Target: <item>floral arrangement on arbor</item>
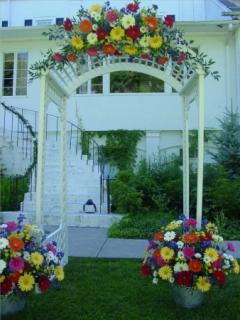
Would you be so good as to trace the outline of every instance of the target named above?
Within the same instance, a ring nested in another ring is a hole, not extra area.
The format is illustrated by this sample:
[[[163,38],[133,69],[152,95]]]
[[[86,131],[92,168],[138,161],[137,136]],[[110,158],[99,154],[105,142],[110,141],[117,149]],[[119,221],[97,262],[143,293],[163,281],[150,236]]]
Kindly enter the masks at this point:
[[[130,61],[137,57],[148,60],[153,60],[160,65],[164,65],[171,61],[180,64],[190,65],[194,68],[201,64],[207,74],[211,73],[217,80],[219,77],[218,71],[210,72],[210,66],[215,62],[211,59],[207,59],[207,55],[203,53],[193,54],[189,47],[192,42],[187,42],[183,37],[183,33],[174,26],[174,16],[170,15],[160,17],[158,13],[158,5],[153,5],[149,8],[140,8],[140,2],[135,0],[120,10],[115,9],[111,7],[110,2],[106,2],[103,6],[98,4],[92,5],[88,10],[81,8],[75,18],[66,18],[62,26],[56,26],[43,34],[51,39],[58,41],[59,49],[55,51],[49,50],[45,55],[44,59],[32,65],[29,72],[32,79],[39,77],[41,74],[41,70],[46,70],[55,67],[61,70],[65,64],[77,62],[81,55],[86,55],[100,58],[108,56],[129,56]]]
[[[18,217],[18,223],[14,222],[8,222],[5,224],[0,225],[0,248],[1,252],[0,257],[0,296],[8,296],[20,293],[25,294],[34,291],[38,293],[42,293],[49,289],[53,280],[62,281],[64,278],[64,272],[60,263],[64,253],[57,251],[57,244],[53,242],[46,245],[42,245],[43,235],[41,230],[36,226],[28,224],[23,225],[23,216]]]
[[[144,276],[152,276],[154,285],[158,283],[159,279],[167,281],[172,284],[198,290],[202,292],[208,292],[214,285],[223,286],[229,274],[239,274],[239,266],[238,262],[232,255],[227,252],[236,250],[232,243],[228,243],[226,248],[223,247],[223,238],[218,233],[217,227],[212,223],[205,221],[201,230],[196,230],[196,220],[191,218],[187,220],[183,215],[181,220],[173,221],[165,227],[162,227],[160,231],[154,234],[154,238],[149,243],[144,261],[141,269]]]

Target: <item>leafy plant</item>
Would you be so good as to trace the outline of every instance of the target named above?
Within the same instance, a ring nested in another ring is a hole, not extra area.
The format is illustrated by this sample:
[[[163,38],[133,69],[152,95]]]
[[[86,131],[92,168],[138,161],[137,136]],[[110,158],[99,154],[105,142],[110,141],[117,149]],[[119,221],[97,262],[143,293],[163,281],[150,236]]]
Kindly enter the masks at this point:
[[[211,154],[214,160],[218,163],[224,166],[229,173],[231,177],[240,176],[240,114],[232,110],[226,110],[223,120],[219,119],[221,130],[218,134],[213,137],[213,142],[216,146],[216,152]]]

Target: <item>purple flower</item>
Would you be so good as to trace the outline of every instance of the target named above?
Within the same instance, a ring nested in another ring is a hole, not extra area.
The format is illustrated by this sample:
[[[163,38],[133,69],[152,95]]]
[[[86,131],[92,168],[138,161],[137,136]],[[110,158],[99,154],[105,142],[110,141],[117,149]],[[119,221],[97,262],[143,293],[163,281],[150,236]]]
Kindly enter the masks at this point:
[[[7,223],[6,222],[7,226],[6,230],[9,232],[15,231],[17,228],[17,223],[13,221],[8,222]]]
[[[197,224],[197,223],[196,219],[190,218],[184,221],[184,226],[187,227],[191,226],[195,228]]]
[[[236,252],[236,249],[232,243],[227,243],[227,248],[229,251]]]
[[[49,243],[47,245],[47,250],[53,252],[51,253],[56,254],[56,248],[53,244]]]
[[[149,241],[149,243],[147,249],[148,250],[152,250],[150,249],[154,248],[154,244],[155,244],[153,240]]]
[[[15,272],[19,272],[20,270],[24,268],[24,260],[20,257],[14,257],[16,258],[11,258],[9,262],[9,266],[11,270],[11,271]]]
[[[195,249],[190,247],[187,247],[183,248],[183,253],[185,258],[187,259],[191,259],[193,257],[195,253]]]

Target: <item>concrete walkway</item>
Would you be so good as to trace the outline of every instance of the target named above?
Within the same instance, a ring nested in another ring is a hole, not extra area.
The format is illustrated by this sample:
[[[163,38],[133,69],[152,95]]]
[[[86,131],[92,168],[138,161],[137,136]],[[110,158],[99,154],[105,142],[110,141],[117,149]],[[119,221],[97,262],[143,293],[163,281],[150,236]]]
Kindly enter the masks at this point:
[[[123,239],[113,239],[107,237],[107,228],[85,228],[69,227],[69,256],[82,257],[109,258],[144,258],[144,250],[146,249],[148,242],[147,240]],[[240,258],[240,241],[231,241],[234,245],[236,247],[236,251],[233,256]]]

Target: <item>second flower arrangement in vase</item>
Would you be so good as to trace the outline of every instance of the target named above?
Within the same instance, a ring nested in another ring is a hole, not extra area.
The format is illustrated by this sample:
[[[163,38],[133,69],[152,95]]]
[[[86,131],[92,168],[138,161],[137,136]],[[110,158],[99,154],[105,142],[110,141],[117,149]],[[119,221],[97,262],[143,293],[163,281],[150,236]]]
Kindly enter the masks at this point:
[[[169,281],[173,288],[173,296],[176,303],[182,307],[193,308],[201,304],[203,300],[203,294],[208,291],[214,286],[223,286],[228,275],[235,273],[239,274],[239,265],[236,259],[232,255],[227,252],[232,251],[236,251],[232,243],[228,243],[226,248],[222,247],[223,239],[218,233],[217,227],[212,223],[206,221],[199,231],[196,227],[196,220],[191,218],[187,219],[183,215],[180,220],[173,221],[165,227],[162,227],[160,231],[154,234],[153,240],[150,240],[142,267],[142,273],[146,276],[152,276],[153,283],[156,284],[161,280]]]

